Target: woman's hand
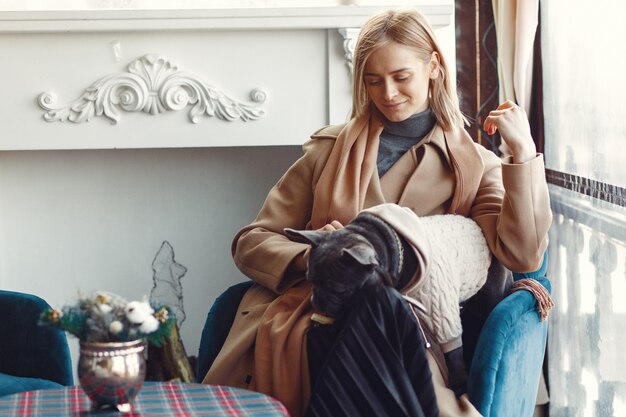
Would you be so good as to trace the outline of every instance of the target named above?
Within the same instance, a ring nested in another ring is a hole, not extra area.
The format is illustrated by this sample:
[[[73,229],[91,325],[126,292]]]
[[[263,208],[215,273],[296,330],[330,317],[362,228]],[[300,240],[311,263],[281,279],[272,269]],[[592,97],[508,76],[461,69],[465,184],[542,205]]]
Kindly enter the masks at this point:
[[[317,230],[319,231],[330,232],[344,228],[344,226],[338,221],[334,220],[330,223]]]
[[[524,110],[511,101],[506,101],[495,110],[491,111],[485,120],[483,127],[488,134],[492,135],[499,129],[502,139],[511,150],[514,163],[521,163],[529,161],[536,157],[536,148],[530,132],[530,127],[526,113]]]
[[[293,272],[297,272],[306,271],[308,268],[308,260],[310,249],[300,255],[295,257],[290,264],[287,271]],[[344,226],[338,221],[334,220],[330,223],[325,225],[316,231],[330,232],[344,228]]]

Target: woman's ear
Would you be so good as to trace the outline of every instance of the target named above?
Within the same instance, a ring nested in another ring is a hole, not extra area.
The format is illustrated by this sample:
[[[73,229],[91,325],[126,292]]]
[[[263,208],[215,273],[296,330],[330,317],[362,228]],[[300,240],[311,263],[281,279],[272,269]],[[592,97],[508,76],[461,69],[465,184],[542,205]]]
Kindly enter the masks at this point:
[[[440,59],[439,55],[437,51],[433,51],[429,62],[429,67],[430,71],[429,74],[429,78],[433,80],[438,78],[440,71]]]

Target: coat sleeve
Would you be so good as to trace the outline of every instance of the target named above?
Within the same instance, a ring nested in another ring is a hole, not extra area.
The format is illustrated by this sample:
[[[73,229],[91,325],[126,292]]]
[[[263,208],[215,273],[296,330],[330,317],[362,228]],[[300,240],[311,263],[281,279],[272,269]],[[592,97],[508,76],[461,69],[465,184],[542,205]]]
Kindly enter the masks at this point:
[[[501,263],[512,271],[521,272],[534,271],[540,267],[548,242],[548,232],[552,219],[543,158],[540,154],[530,161],[520,164],[509,163],[510,160],[501,160],[494,154],[481,146],[477,145],[485,164],[485,169],[470,215],[481,227],[491,250]]]
[[[240,230],[234,238],[231,249],[236,266],[246,275],[259,284],[264,286],[277,293],[281,293],[295,283],[302,279],[306,270],[309,245],[290,241],[283,233],[283,228],[305,229],[310,223],[314,186],[329,155],[334,140],[321,138],[308,141],[303,147],[304,155],[293,164],[270,191],[259,213],[254,221]]]

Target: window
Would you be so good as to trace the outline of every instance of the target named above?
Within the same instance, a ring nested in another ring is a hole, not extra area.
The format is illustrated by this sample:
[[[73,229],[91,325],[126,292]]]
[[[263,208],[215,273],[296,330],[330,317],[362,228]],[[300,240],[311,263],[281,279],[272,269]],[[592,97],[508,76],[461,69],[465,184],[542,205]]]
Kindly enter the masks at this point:
[[[542,45],[546,164],[555,219],[550,232],[550,275],[557,307],[552,315],[549,339],[550,416],[611,416],[626,415],[626,365],[623,360],[623,350],[626,343],[626,215],[626,163],[623,156],[626,136],[626,105],[624,101],[626,82],[623,72],[626,62],[622,44],[626,34],[626,27],[622,22],[626,4],[616,0],[593,2],[571,2],[564,0],[541,1]]]

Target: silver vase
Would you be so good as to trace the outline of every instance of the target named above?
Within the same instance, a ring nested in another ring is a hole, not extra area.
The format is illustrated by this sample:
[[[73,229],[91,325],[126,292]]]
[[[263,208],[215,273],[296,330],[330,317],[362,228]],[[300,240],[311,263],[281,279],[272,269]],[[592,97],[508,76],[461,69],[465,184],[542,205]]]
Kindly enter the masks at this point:
[[[144,381],[146,373],[145,343],[142,339],[128,342],[104,343],[80,342],[80,354],[78,366],[78,376],[81,386],[86,394],[92,401],[92,411],[107,409],[116,410],[123,412],[130,412],[132,401],[139,391]]]

